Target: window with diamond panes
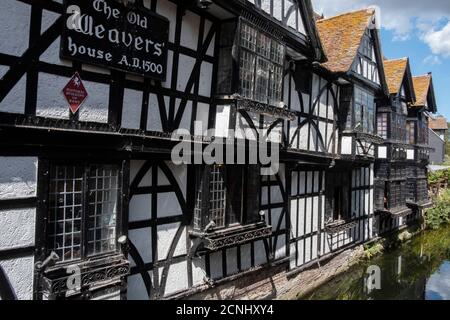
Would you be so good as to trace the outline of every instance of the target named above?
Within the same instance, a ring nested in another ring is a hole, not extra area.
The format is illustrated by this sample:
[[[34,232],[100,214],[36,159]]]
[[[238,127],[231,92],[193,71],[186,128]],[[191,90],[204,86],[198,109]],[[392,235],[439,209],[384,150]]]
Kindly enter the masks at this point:
[[[61,262],[73,261],[91,256],[114,252],[116,248],[116,235],[119,189],[119,168],[115,166],[81,166],[55,165],[51,167],[49,194],[49,209],[48,226],[49,250],[57,253]]]

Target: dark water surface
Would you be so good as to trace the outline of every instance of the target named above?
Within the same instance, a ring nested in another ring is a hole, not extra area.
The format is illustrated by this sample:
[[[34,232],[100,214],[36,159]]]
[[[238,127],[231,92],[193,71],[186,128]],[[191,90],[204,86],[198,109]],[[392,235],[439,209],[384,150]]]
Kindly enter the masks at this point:
[[[411,240],[400,247],[354,267],[342,275],[333,280],[302,299],[323,300],[450,300],[450,226],[446,226],[441,229],[434,231],[427,231]]]

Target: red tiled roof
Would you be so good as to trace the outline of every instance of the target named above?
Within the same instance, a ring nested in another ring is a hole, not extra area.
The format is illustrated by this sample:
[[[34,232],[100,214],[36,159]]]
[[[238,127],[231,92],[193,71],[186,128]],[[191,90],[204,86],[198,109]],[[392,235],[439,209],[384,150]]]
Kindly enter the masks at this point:
[[[402,59],[390,60],[385,60],[383,61],[386,79],[390,95],[391,94],[396,94],[400,91],[403,81],[407,66],[408,62],[408,58],[400,58]]]
[[[322,65],[332,72],[348,72],[357,54],[357,51],[360,46],[364,33],[372,20],[375,13],[374,9],[365,9],[348,13],[325,19],[321,19],[316,22],[322,44],[324,48],[328,61]]]

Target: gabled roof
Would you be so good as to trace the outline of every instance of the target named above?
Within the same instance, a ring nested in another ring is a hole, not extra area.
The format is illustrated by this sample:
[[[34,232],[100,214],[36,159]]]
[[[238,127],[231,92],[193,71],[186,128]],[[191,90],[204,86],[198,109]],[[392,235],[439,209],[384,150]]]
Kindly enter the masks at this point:
[[[425,106],[427,102],[427,99],[431,82],[431,76],[429,75],[422,75],[424,76],[419,76],[413,77],[414,89],[415,87],[416,95],[416,106]]]
[[[397,95],[401,91],[402,85],[405,85],[405,89],[409,95],[410,101],[414,102],[416,98],[415,95],[414,86],[412,81],[409,60],[407,57],[393,60],[385,60],[383,61],[386,80],[390,94]]]
[[[433,130],[448,130],[448,125],[447,121],[445,117],[441,116],[442,117],[433,118],[429,118],[429,128]]]
[[[433,112],[437,111],[436,103],[433,86],[432,77],[431,73],[426,75],[413,77],[413,81],[414,87],[416,94],[416,103],[413,105],[416,107],[422,108],[428,105],[429,111]],[[428,102],[431,101],[431,105],[428,104]]]
[[[339,15],[334,17],[323,19],[316,21],[317,27],[324,50],[329,61],[323,64],[324,67],[333,72],[348,72],[351,68],[356,56],[365,32],[372,20],[375,13],[374,9],[365,9]]]
[[[400,58],[402,59],[390,60],[384,60],[384,66],[387,83],[389,90],[389,94],[398,94],[401,89],[402,84],[404,79],[407,66],[408,62],[408,58]]]

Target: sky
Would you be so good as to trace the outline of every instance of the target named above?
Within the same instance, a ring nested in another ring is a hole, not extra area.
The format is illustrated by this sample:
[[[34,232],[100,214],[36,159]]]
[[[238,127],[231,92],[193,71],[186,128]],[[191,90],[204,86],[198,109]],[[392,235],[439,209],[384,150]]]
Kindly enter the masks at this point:
[[[413,75],[421,75],[432,71],[435,93],[438,106],[438,114],[442,114],[450,121],[450,0],[312,0],[315,11],[328,17],[341,13],[371,6],[378,6],[381,20],[382,49],[385,56],[389,59],[409,57]]]

